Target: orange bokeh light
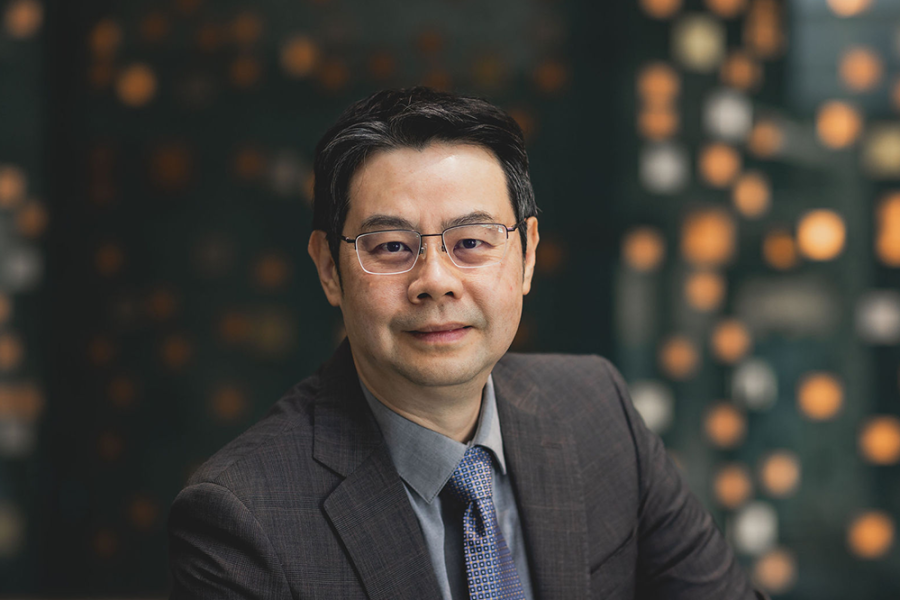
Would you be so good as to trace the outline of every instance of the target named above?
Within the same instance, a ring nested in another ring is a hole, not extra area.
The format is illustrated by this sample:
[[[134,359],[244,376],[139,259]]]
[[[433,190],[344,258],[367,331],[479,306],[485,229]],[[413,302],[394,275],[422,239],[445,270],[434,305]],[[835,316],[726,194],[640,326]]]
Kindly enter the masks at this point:
[[[699,271],[688,276],[685,285],[685,295],[690,306],[699,311],[706,312],[717,309],[724,299],[726,286],[724,278],[719,274],[708,271]]]
[[[836,416],[843,404],[844,396],[843,386],[837,378],[827,373],[816,372],[806,375],[800,382],[797,389],[797,402],[802,413],[810,419],[819,421],[831,419]]]
[[[764,488],[770,496],[781,498],[791,495],[798,488],[800,481],[800,462],[794,454],[786,451],[779,451],[771,454],[763,460],[760,469],[760,478]]]
[[[741,51],[735,51],[724,61],[720,69],[720,78],[725,84],[742,91],[746,91],[754,89],[758,87],[762,79],[762,68],[754,59],[745,52]]]
[[[266,289],[275,289],[284,285],[290,277],[290,265],[286,259],[277,255],[271,254],[261,257],[256,264],[254,273],[257,284]]]
[[[262,34],[263,30],[263,21],[258,15],[252,12],[244,12],[236,17],[232,23],[232,34],[236,42],[241,45],[251,45],[257,42]]]
[[[5,28],[11,37],[18,39],[22,39],[30,37],[36,33],[41,26],[43,21],[44,13],[43,5],[36,0],[14,0],[6,6],[4,21]]]
[[[817,113],[816,126],[818,137],[825,146],[834,149],[840,149],[851,145],[857,140],[862,130],[863,124],[862,116],[856,108],[845,102],[839,101],[829,101],[822,106]]]
[[[100,247],[95,254],[95,266],[98,272],[104,276],[110,276],[115,274],[121,269],[124,264],[125,258],[121,249],[116,244],[108,243]]]
[[[844,248],[846,235],[846,231],[843,219],[836,212],[829,210],[814,210],[803,216],[798,224],[797,239],[799,251],[808,258],[819,261],[831,260],[838,256]]]
[[[665,240],[662,235],[657,229],[650,227],[639,227],[628,233],[623,240],[622,247],[622,255],[626,264],[633,269],[646,272],[656,270],[662,263],[665,257]]]
[[[873,0],[827,0],[828,5],[835,14],[842,17],[848,17],[857,15],[868,9],[872,1]]]
[[[727,364],[733,364],[745,356],[752,346],[752,339],[746,327],[739,321],[735,319],[726,319],[717,324],[712,334],[711,343],[714,356],[719,360]]]
[[[797,576],[797,567],[794,555],[783,549],[775,549],[762,556],[756,563],[753,570],[753,578],[756,583],[765,590],[773,594],[781,594],[787,592],[794,586]]]
[[[709,209],[695,212],[690,214],[685,218],[682,229],[681,250],[684,257],[688,262],[701,267],[715,267],[726,263],[731,260],[735,250],[736,241],[735,224],[728,213],[719,209]]]
[[[211,401],[211,410],[216,417],[224,421],[232,421],[238,418],[244,414],[248,407],[247,399],[244,393],[236,387],[230,385],[226,385],[219,388],[213,395]]]
[[[699,169],[701,177],[711,186],[719,188],[726,187],[732,183],[740,171],[742,161],[739,153],[732,147],[722,143],[712,143],[702,149],[699,159]]]
[[[848,88],[857,92],[869,91],[877,85],[881,78],[883,70],[882,60],[874,51],[868,48],[857,47],[850,49],[841,56],[839,63],[839,74],[841,79]]]
[[[754,126],[748,138],[748,149],[751,153],[760,158],[770,158],[776,155],[783,148],[784,138],[781,128],[773,121],[766,119],[760,119]]]
[[[747,0],[705,0],[705,3],[712,12],[723,18],[733,18],[745,10],[747,6]]]
[[[763,256],[767,263],[774,268],[780,270],[785,270],[795,267],[798,261],[798,255],[796,245],[794,239],[787,231],[775,230],[766,235],[763,242]]]
[[[639,111],[638,118],[638,130],[641,136],[650,140],[659,141],[670,138],[678,131],[679,123],[679,116],[675,110],[668,106],[655,106],[651,105],[643,108]]]
[[[568,68],[564,64],[557,60],[551,59],[545,59],[538,64],[533,73],[533,78],[536,85],[539,90],[545,93],[556,93],[562,90],[568,82],[569,76]]]
[[[19,367],[23,360],[25,352],[23,344],[18,336],[9,332],[0,334],[0,372],[9,372]]]
[[[152,43],[156,43],[165,38],[169,31],[170,25],[164,14],[160,12],[153,12],[145,17],[140,24],[140,33],[142,38],[146,41]]]
[[[157,87],[157,81],[154,72],[147,64],[138,63],[130,66],[123,70],[117,81],[116,88],[120,100],[127,106],[138,107],[145,105],[154,97]]]
[[[349,70],[345,62],[338,58],[329,58],[320,62],[316,71],[316,75],[318,80],[325,90],[333,93],[340,90],[346,85],[349,80],[350,76]]]
[[[771,59],[779,55],[785,46],[786,40],[782,27],[781,8],[775,0],[755,0],[744,22],[744,44],[757,56],[762,58]]]
[[[311,74],[314,70],[317,64],[319,57],[319,52],[317,47],[313,41],[308,37],[304,35],[298,35],[291,38],[283,45],[281,53],[281,63],[284,70],[289,76],[296,77],[305,77]]]
[[[900,267],[900,192],[891,194],[881,202],[876,214],[876,227],[875,250],[878,257],[884,264],[893,267]]]
[[[8,295],[0,293],[0,325],[1,325],[8,321],[12,314],[13,308],[12,302]]]
[[[756,218],[761,216],[768,210],[771,200],[771,192],[768,180],[765,175],[757,171],[751,171],[740,176],[735,185],[732,192],[733,203],[738,211],[747,218]]]
[[[116,406],[120,408],[126,408],[132,405],[135,399],[136,393],[136,388],[132,379],[123,375],[115,377],[109,384],[108,389],[108,394],[111,402]]]
[[[682,0],[639,0],[640,6],[648,16],[658,19],[665,19],[674,15],[682,7]]]
[[[110,59],[115,55],[122,40],[122,30],[118,23],[111,19],[103,19],[96,24],[90,33],[89,40],[90,47],[96,58],[105,59]]]
[[[33,238],[39,236],[45,231],[48,221],[48,213],[42,204],[35,201],[24,204],[17,212],[15,218],[16,226],[19,232],[24,236]]]
[[[699,356],[695,346],[689,339],[683,336],[673,336],[664,342],[660,350],[659,360],[662,370],[671,378],[677,380],[686,380],[694,374],[699,364]]]
[[[128,512],[129,518],[133,526],[139,530],[150,530],[156,522],[159,515],[159,508],[156,502],[144,497],[138,497],[131,502],[128,508]]]
[[[262,75],[262,67],[259,60],[250,56],[240,56],[231,63],[229,71],[229,81],[236,87],[244,89],[249,88],[258,83]]]
[[[738,446],[744,439],[746,432],[746,420],[743,414],[733,405],[725,403],[719,403],[712,407],[707,413],[704,424],[706,435],[713,444],[719,448],[728,449]]]
[[[852,552],[863,559],[876,559],[886,554],[893,544],[895,527],[893,519],[886,513],[879,511],[870,511],[854,519],[848,530],[848,544]]]
[[[179,369],[185,366],[191,358],[193,351],[191,344],[182,336],[178,335],[171,335],[164,340],[161,349],[161,354],[163,362],[171,369]]]
[[[746,502],[753,492],[752,481],[747,469],[743,465],[733,464],[726,466],[719,470],[715,477],[713,484],[716,499],[724,508],[734,509]]]
[[[640,100],[649,106],[667,106],[674,102],[680,92],[680,79],[674,68],[664,62],[655,62],[644,66],[638,74],[637,85],[637,90]]]
[[[25,173],[22,169],[16,166],[4,165],[0,167],[0,208],[13,208],[24,200],[27,185]]]
[[[888,465],[900,462],[900,418],[885,415],[872,418],[863,427],[859,442],[860,450],[865,459],[875,464]]]

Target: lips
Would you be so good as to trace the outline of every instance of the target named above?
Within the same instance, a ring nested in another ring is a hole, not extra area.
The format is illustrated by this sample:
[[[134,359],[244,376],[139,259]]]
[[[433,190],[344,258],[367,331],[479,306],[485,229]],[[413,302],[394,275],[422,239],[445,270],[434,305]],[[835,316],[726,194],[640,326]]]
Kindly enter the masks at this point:
[[[470,326],[459,323],[448,323],[444,324],[437,324],[422,326],[415,330],[408,332],[418,340],[426,343],[439,344],[443,344],[452,343],[460,340],[466,336],[471,328]]]

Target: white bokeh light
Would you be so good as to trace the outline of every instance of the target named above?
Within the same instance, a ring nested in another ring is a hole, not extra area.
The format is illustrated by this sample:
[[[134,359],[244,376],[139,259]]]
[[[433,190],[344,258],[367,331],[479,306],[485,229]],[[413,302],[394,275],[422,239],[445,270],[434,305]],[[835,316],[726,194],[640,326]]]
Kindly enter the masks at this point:
[[[883,290],[866,293],[858,302],[856,312],[856,324],[857,332],[862,339],[868,343],[889,345],[900,343],[900,292]]]
[[[673,54],[685,69],[707,73],[711,72],[717,68],[724,58],[726,46],[726,34],[723,24],[713,17],[702,14],[691,14],[681,18],[673,25],[672,36]]]
[[[753,124],[753,111],[751,101],[744,95],[734,90],[721,89],[713,92],[706,98],[703,115],[705,128],[713,136],[731,142],[743,141],[749,133]]]
[[[763,502],[752,502],[741,509],[734,519],[733,524],[734,546],[740,552],[751,555],[759,555],[773,548],[777,544],[778,530],[778,524],[776,511],[770,504]]]
[[[777,399],[778,389],[777,378],[773,368],[767,361],[757,358],[752,358],[741,363],[736,369],[732,378],[732,391],[733,399],[749,409],[754,410],[765,410],[771,407]]]
[[[670,143],[647,145],[641,153],[640,162],[640,178],[645,188],[652,192],[664,194],[676,193],[684,188],[688,182],[689,168],[687,152],[681,147]]]
[[[663,432],[671,426],[674,411],[674,399],[671,391],[665,386],[659,382],[643,380],[629,386],[633,403],[649,429],[659,434]]]

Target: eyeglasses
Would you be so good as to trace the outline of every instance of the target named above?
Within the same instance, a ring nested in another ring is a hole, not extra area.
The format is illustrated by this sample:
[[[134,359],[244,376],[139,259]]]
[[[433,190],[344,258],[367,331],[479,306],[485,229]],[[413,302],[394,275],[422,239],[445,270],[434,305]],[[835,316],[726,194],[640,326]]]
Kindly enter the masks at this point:
[[[412,270],[418,258],[426,250],[421,238],[441,236],[442,240],[441,250],[448,254],[453,264],[461,268],[478,268],[494,265],[502,261],[508,249],[509,234],[526,222],[522,221],[511,227],[495,223],[470,224],[451,227],[438,234],[424,234],[411,230],[389,230],[364,233],[352,238],[341,236],[342,241],[354,244],[361,267],[365,272],[378,275],[399,274]]]

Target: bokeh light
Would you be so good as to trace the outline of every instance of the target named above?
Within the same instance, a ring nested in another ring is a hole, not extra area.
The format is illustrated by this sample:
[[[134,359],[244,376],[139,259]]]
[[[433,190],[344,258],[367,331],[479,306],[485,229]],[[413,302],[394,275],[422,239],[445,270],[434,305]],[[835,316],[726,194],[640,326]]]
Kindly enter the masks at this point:
[[[20,551],[25,539],[26,523],[24,517],[15,505],[4,501],[0,506],[0,558],[6,559],[10,559],[16,556]]]
[[[782,25],[782,19],[781,15],[782,7],[776,0],[755,0],[752,5],[744,22],[744,30],[743,35],[744,43],[756,56],[766,59],[773,59],[780,55],[785,45],[786,40]]]
[[[146,105],[155,96],[157,88],[157,78],[150,66],[144,63],[136,63],[124,69],[118,78],[116,86],[118,96],[125,105],[132,107],[140,107]]]
[[[724,278],[716,272],[702,270],[690,274],[685,281],[685,296],[690,306],[698,311],[705,312],[713,311],[720,307],[725,296],[726,286]]]
[[[143,40],[149,43],[158,43],[164,39],[168,34],[170,29],[170,23],[164,14],[160,12],[152,12],[142,19],[140,23],[140,34]]]
[[[44,15],[43,5],[37,0],[11,0],[6,7],[4,17],[4,28],[9,35],[16,39],[24,39],[33,36],[41,27]]]
[[[797,567],[795,555],[786,549],[776,548],[766,553],[758,559],[753,568],[753,581],[770,594],[782,594],[791,590],[795,585],[797,578]]]
[[[713,486],[715,497],[718,503],[724,507],[733,510],[745,503],[753,493],[753,484],[748,469],[742,464],[729,464],[718,470],[714,477]]]
[[[671,137],[678,131],[679,123],[679,115],[673,108],[665,106],[655,106],[651,105],[640,109],[638,116],[638,130],[641,136],[650,140],[659,141],[667,139]]]
[[[876,212],[876,227],[875,250],[877,257],[886,265],[892,267],[900,267],[900,193],[895,192],[890,194],[880,203]]]
[[[850,90],[857,92],[869,91],[879,83],[883,72],[883,65],[881,59],[872,49],[863,47],[854,47],[847,50],[839,59],[839,74],[842,81]]]
[[[678,73],[669,64],[662,62],[653,62],[643,67],[639,72],[637,78],[637,90],[638,96],[643,103],[653,106],[660,106],[669,105],[675,101],[680,93],[681,82]]]
[[[724,188],[731,184],[741,170],[742,161],[740,155],[733,147],[722,143],[712,143],[704,147],[700,153],[698,165],[700,175],[703,180],[710,185],[717,188]]]
[[[626,265],[635,270],[643,272],[650,272],[659,268],[665,257],[665,240],[659,230],[651,227],[639,227],[625,234],[622,244],[622,256]]]
[[[691,340],[684,336],[677,335],[669,338],[661,345],[659,356],[660,365],[664,373],[670,378],[676,380],[685,380],[694,375],[699,365],[699,355],[695,345]]]
[[[778,393],[778,381],[774,370],[770,364],[761,358],[752,358],[741,363],[734,372],[732,382],[732,396],[735,401],[752,410],[767,410],[775,403]]]
[[[895,345],[900,342],[900,292],[892,290],[878,290],[864,293],[858,300],[856,310],[856,330],[862,340],[871,344]]]
[[[773,120],[764,118],[757,121],[750,133],[747,144],[749,152],[759,158],[769,159],[774,157],[779,154],[783,147],[784,143],[784,134],[781,127]]]
[[[248,406],[248,402],[245,394],[237,387],[233,385],[223,385],[217,389],[211,397],[210,408],[214,416],[218,419],[224,421],[233,421],[241,417],[247,412]]]
[[[659,143],[646,146],[643,150],[640,159],[640,174],[642,184],[651,192],[662,194],[671,194],[682,190],[688,182],[689,174],[688,157],[683,147],[670,143]]]
[[[704,423],[704,428],[707,438],[717,447],[724,449],[735,448],[743,442],[746,435],[746,416],[732,404],[722,402],[714,405],[707,411]]]
[[[799,488],[801,469],[800,462],[797,456],[792,452],[781,450],[770,454],[762,460],[759,470],[759,477],[763,488],[771,497],[782,498],[792,495]]]
[[[163,341],[160,351],[162,359],[165,365],[171,369],[176,370],[183,368],[191,360],[193,353],[193,348],[191,343],[182,335],[173,334],[169,336]]]
[[[120,375],[112,379],[108,385],[107,392],[111,403],[115,406],[121,409],[128,408],[134,404],[136,396],[136,387],[134,381],[129,376]]]
[[[800,220],[797,230],[797,242],[799,251],[807,258],[818,261],[832,260],[840,254],[844,247],[846,235],[846,231],[843,219],[839,214],[831,210],[822,210],[809,211]]]
[[[821,142],[826,146],[832,149],[842,149],[852,145],[858,138],[863,128],[863,120],[859,110],[844,101],[829,101],[822,105],[817,113],[816,122],[816,131]]]
[[[306,35],[298,34],[288,39],[281,48],[281,63],[282,67],[287,74],[292,77],[299,78],[308,76],[315,70],[319,57],[319,52],[315,43]]]
[[[862,456],[871,463],[879,465],[890,465],[900,463],[900,419],[891,415],[879,415],[868,420],[862,428],[859,439],[859,446]]]
[[[255,44],[259,39],[263,33],[264,25],[260,16],[253,12],[246,11],[241,13],[235,17],[231,24],[231,29],[233,38],[238,45],[247,46]]]
[[[1,292],[0,293],[0,325],[3,325],[10,320],[13,310],[13,304],[11,298],[7,295]]]
[[[551,59],[545,59],[539,63],[533,72],[533,79],[538,90],[548,94],[553,94],[561,92],[569,82],[569,70],[567,66],[559,60]]]
[[[193,154],[190,148],[183,142],[167,142],[153,149],[148,166],[151,182],[160,190],[170,193],[182,192],[190,183],[193,172]]]
[[[107,18],[99,21],[90,32],[89,39],[89,44],[92,52],[96,58],[101,59],[108,60],[112,59],[118,50],[123,36],[121,27],[117,22],[112,19]]]
[[[22,202],[26,193],[27,181],[24,171],[20,167],[9,165],[0,165],[0,208],[8,209],[16,206]]]
[[[146,531],[152,528],[157,522],[159,514],[159,507],[157,503],[149,498],[140,496],[133,499],[128,507],[128,515],[131,523],[137,530]]]
[[[0,334],[0,373],[8,373],[18,368],[22,363],[25,353],[25,349],[21,339],[17,334],[7,331]]]
[[[735,90],[725,88],[717,90],[708,95],[705,102],[703,116],[706,130],[715,137],[734,142],[740,141],[747,137],[752,128],[753,120],[752,104],[746,96]]]
[[[767,212],[771,203],[771,191],[769,181],[765,174],[759,171],[749,171],[744,173],[738,178],[732,191],[733,204],[740,214],[751,219],[759,218]]]
[[[124,264],[125,258],[121,248],[116,243],[107,243],[98,248],[95,254],[95,266],[98,272],[104,276],[111,276],[120,271]]]
[[[683,0],[639,0],[640,6],[647,15],[657,19],[668,19],[681,9]]]
[[[730,19],[740,14],[747,8],[747,0],[705,0],[706,6],[714,13],[723,18]]]
[[[749,332],[744,324],[735,319],[724,319],[716,325],[711,336],[711,344],[714,356],[720,361],[727,364],[734,364],[746,355],[752,345],[752,340]]]
[[[900,177],[900,126],[894,124],[886,125],[882,124],[871,127],[867,133],[863,145],[862,166],[867,174],[875,178],[891,179]]]
[[[738,512],[734,520],[734,540],[735,548],[740,552],[751,555],[759,555],[770,550],[775,546],[778,536],[778,519],[776,511],[770,504],[757,501],[748,504]]]
[[[229,79],[232,85],[238,88],[247,89],[252,87],[259,83],[262,76],[262,66],[259,60],[252,56],[245,55],[237,57],[231,64],[229,71]]]
[[[714,18],[700,13],[696,13],[679,19],[673,26],[671,36],[673,48],[672,53],[685,69],[706,73],[713,72],[724,59],[726,44],[726,34],[723,24]]]
[[[632,401],[648,428],[658,434],[664,433],[670,427],[674,414],[674,397],[670,389],[661,383],[654,381],[637,381],[629,386]]]
[[[40,202],[34,201],[29,201],[19,208],[15,216],[16,229],[24,236],[31,238],[37,237],[43,234],[46,229],[49,218],[48,214],[44,206]]]
[[[798,253],[795,241],[791,234],[785,230],[776,229],[766,234],[763,241],[763,255],[766,262],[772,267],[779,270],[787,270],[796,266],[798,262]]]
[[[705,209],[690,213],[685,219],[682,226],[681,249],[682,254],[686,261],[699,267],[713,267],[720,266],[730,261],[734,255],[736,244],[736,234],[734,221],[728,213],[720,209]]]
[[[827,4],[834,13],[841,17],[848,17],[855,16],[867,10],[871,4],[873,0],[827,0]]]
[[[797,401],[801,412],[810,419],[818,421],[831,419],[835,417],[842,407],[844,399],[844,391],[842,383],[834,376],[828,373],[820,372],[814,372],[803,377],[800,381],[797,388]]]
[[[254,279],[259,286],[265,289],[274,290],[284,286],[290,277],[291,273],[291,266],[284,256],[279,255],[281,254],[270,253],[259,258],[254,268]]]
[[[876,559],[882,557],[893,545],[895,529],[895,523],[891,516],[881,511],[870,511],[859,516],[852,521],[849,526],[847,539],[850,550],[859,557],[865,559]]]
[[[752,91],[758,88],[762,80],[762,68],[756,60],[744,51],[736,50],[731,53],[723,63],[720,69],[720,78],[723,83],[733,88],[743,91]]]

